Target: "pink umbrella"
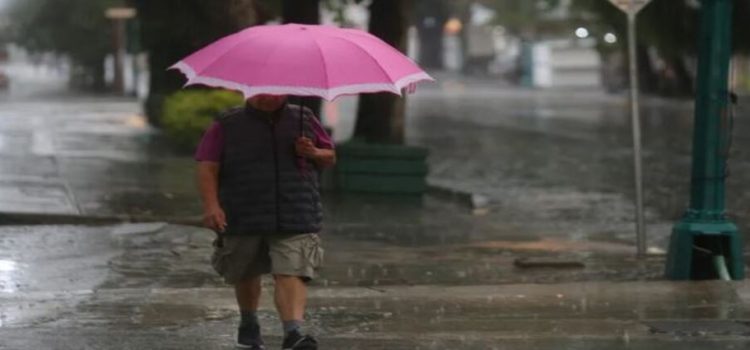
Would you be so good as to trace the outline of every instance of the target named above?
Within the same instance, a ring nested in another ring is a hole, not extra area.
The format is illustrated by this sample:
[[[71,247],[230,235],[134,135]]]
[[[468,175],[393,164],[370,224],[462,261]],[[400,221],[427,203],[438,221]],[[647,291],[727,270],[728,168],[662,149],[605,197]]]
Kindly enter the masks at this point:
[[[434,80],[403,54],[378,38],[363,31],[325,26],[289,24],[252,27],[221,39],[189,56],[171,67],[179,70],[188,77],[187,85],[199,84],[241,91],[246,98],[261,94],[316,96],[331,100],[343,95],[378,92],[389,92],[400,95],[404,89],[413,91],[417,82]]]

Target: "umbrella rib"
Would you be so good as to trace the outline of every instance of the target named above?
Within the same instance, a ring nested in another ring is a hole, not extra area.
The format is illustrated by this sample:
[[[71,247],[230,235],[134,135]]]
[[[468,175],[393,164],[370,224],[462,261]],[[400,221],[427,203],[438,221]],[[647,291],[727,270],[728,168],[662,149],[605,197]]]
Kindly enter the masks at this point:
[[[242,40],[235,44],[213,60],[209,64],[205,65],[201,71],[197,72],[196,76],[200,77],[203,72],[207,70],[219,61],[229,54],[239,46],[247,43],[250,38],[246,38]],[[278,46],[274,46],[273,50],[269,50],[261,66],[265,67],[270,59],[271,55],[277,50]],[[246,84],[235,82],[236,83],[243,86],[248,88],[249,91],[253,87]],[[221,79],[221,80],[230,81],[230,80]]]
[[[348,40],[344,37],[336,36],[330,36],[333,38],[340,40],[349,44],[355,47],[366,54],[366,55],[370,60],[374,61],[376,65],[390,81],[390,83],[395,83],[393,78],[380,63],[370,52],[356,42]]]
[[[222,59],[232,51],[242,44],[243,44],[247,41],[246,40],[242,40],[235,44],[230,48],[226,50],[220,55],[211,61],[211,63],[207,64],[199,71],[196,70],[196,77],[200,77],[203,72],[207,70],[211,67],[217,62]]]
[[[330,76],[327,68],[328,66],[326,59],[320,44],[316,37],[312,35],[310,35],[310,36],[315,44],[317,50],[322,61],[324,68],[325,81],[325,85],[324,87],[326,91],[330,91]],[[326,93],[327,97],[331,97],[327,95],[329,92]]]
[[[356,36],[364,40],[368,40],[377,43],[386,47],[396,54],[405,56],[408,60],[414,63],[412,59],[407,56],[402,52],[393,46],[389,44],[380,38],[369,33],[360,30],[354,29],[344,29],[344,31],[350,35]],[[336,37],[345,38],[347,37],[335,34]]]

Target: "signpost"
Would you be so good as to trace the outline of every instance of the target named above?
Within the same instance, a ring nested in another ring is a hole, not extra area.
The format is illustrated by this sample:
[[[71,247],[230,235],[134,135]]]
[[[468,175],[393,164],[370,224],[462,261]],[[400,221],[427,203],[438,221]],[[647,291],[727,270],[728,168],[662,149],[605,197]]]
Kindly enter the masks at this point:
[[[125,24],[126,20],[134,18],[137,14],[135,8],[118,7],[114,8],[110,8],[105,11],[105,17],[113,21],[113,36],[114,58],[114,85],[115,91],[119,94],[124,94],[125,87],[124,84],[124,67],[126,35]]]
[[[629,34],[628,43],[630,86],[630,98],[633,140],[636,212],[637,252],[638,256],[642,257],[646,255],[646,239],[643,198],[642,157],[640,116],[638,71],[636,49],[636,20],[637,14],[652,0],[608,0],[614,5],[627,14],[628,20],[628,32]]]

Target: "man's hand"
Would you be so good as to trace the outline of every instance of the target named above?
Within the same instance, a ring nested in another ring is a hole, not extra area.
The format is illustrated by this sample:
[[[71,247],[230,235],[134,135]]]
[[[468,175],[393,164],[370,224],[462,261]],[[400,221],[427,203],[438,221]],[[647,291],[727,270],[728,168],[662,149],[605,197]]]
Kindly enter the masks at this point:
[[[295,145],[297,155],[314,161],[318,167],[323,168],[333,166],[336,162],[336,158],[335,151],[331,149],[317,148],[311,139],[304,137],[299,137]]]
[[[205,226],[217,232],[224,232],[227,226],[225,213],[222,208],[217,205],[207,208],[204,212],[204,216],[203,218]]]
[[[297,156],[304,157],[309,159],[313,159],[317,158],[318,154],[318,150],[311,139],[304,137],[299,137],[295,145]]]
[[[204,161],[198,163],[197,178],[199,189],[203,200],[204,214],[203,220],[206,227],[218,232],[224,232],[227,226],[225,213],[219,204],[218,193],[218,177],[220,164],[216,162],[208,162]]]

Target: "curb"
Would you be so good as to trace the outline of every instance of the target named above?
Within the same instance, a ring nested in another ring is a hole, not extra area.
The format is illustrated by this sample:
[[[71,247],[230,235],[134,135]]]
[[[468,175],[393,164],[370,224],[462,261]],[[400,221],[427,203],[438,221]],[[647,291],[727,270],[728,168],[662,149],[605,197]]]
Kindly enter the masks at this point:
[[[202,227],[202,220],[198,217],[175,217],[132,215],[108,216],[65,214],[25,213],[0,213],[0,226],[23,225],[35,226],[44,225],[107,225],[125,223],[151,223],[162,222],[175,225],[194,226]]]
[[[483,194],[470,192],[442,186],[428,183],[427,186],[427,193],[435,196],[455,201],[474,210],[485,209],[489,206],[490,202],[489,198]]]
[[[147,215],[91,215],[69,214],[6,212],[0,212],[0,226],[27,225],[31,226],[50,225],[108,225],[124,223],[155,223],[160,222],[177,225],[203,227],[202,218],[198,216],[191,217],[187,216],[178,217]],[[464,191],[432,184],[427,184],[427,194],[456,202],[473,210],[486,210],[490,202],[487,197],[481,194]]]

